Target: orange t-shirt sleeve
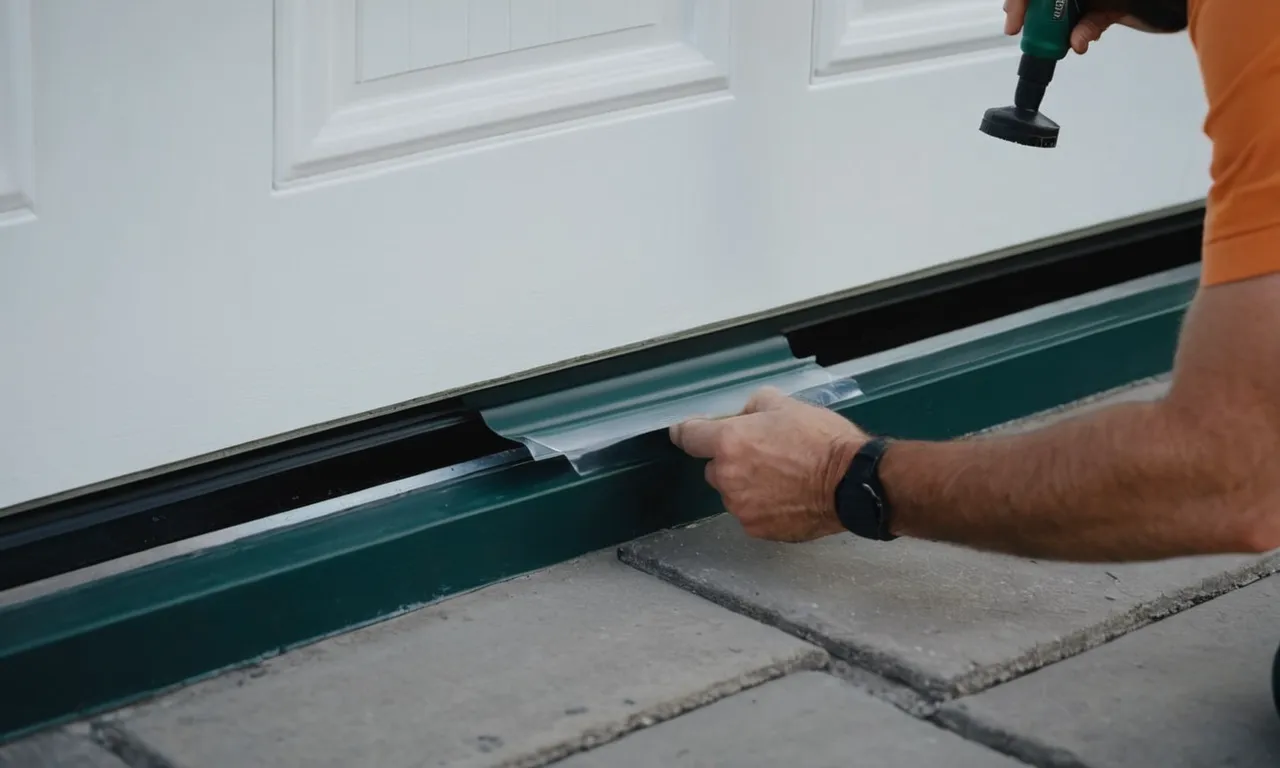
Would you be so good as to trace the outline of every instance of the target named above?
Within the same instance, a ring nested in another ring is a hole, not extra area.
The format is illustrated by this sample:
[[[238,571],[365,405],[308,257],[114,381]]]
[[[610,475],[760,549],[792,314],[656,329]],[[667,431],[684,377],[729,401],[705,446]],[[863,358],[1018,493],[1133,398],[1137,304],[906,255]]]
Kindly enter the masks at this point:
[[[1213,145],[1210,192],[1208,196],[1202,257],[1202,285],[1216,285],[1280,271],[1280,0],[1190,0],[1189,32],[1198,54],[1209,108],[1203,129]]]

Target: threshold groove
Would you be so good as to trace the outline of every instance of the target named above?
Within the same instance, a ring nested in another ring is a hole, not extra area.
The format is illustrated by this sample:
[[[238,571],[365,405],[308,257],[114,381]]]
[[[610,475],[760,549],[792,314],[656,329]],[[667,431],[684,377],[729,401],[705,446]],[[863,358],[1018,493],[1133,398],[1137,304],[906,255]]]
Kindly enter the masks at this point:
[[[1073,296],[1197,261],[1204,211],[1196,210],[850,298],[466,394],[448,401],[412,408],[118,486],[0,516],[0,591],[258,520],[429,472],[524,448],[490,431],[478,414],[482,411],[784,334],[795,357],[815,357],[822,366],[837,365]]]

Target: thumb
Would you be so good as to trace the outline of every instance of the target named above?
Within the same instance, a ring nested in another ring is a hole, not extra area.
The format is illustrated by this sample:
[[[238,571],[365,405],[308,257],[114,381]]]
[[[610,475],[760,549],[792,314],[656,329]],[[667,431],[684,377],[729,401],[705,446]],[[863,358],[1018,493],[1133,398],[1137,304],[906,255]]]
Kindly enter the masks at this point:
[[[764,387],[754,393],[742,412],[747,414],[782,409],[793,401],[780,390],[774,387]]]
[[[724,428],[723,420],[715,419],[693,418],[669,427],[669,438],[674,445],[695,458],[711,459],[716,456],[720,435]]]
[[[1125,14],[1120,11],[1092,11],[1085,14],[1072,31],[1070,41],[1071,48],[1078,54],[1085,54],[1092,42],[1097,42],[1105,31],[1113,25],[1123,20]]]

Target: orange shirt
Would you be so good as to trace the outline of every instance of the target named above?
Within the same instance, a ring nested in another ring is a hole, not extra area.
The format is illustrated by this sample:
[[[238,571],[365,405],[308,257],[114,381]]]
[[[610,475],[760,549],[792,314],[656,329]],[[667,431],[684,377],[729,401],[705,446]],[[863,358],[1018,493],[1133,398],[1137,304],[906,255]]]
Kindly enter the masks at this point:
[[[1198,55],[1209,109],[1203,129],[1213,145],[1211,169],[1212,183],[1208,198],[1202,259],[1202,285],[1215,285],[1280,271],[1280,0],[1189,0],[1189,33]]]

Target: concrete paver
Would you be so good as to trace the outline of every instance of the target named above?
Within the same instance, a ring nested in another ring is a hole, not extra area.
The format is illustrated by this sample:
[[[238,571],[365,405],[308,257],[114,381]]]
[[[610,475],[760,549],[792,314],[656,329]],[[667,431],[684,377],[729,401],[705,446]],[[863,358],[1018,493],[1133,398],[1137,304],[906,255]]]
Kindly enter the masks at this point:
[[[1130,402],[1153,402],[1162,398],[1168,393],[1172,379],[1171,374],[1162,374],[1090,396],[1052,409],[1021,418],[983,430],[977,434],[1018,434],[1041,428],[1063,420],[1078,417],[1114,405]]]
[[[621,547],[622,560],[732,608],[822,644],[835,655],[940,699],[967,694],[1089,648],[1142,624],[1280,569],[1280,557],[1214,557],[1120,566],[1044,563],[983,553],[944,544],[911,540],[882,543],[860,541],[847,534],[797,546],[749,540],[733,519],[726,515],[685,529],[662,532]],[[1002,426],[1001,433],[1021,432],[1122,402],[1156,400],[1168,391],[1166,376]]]
[[[838,656],[940,699],[966,694],[1099,644],[1136,626],[1276,570],[1277,558],[1237,557],[1190,558],[1156,563],[1106,566],[1034,562],[925,541],[865,542],[844,534],[801,545],[778,544],[747,538],[734,518],[723,516],[698,526],[659,533],[620,548],[622,559],[722,604],[819,643]]]
[[[735,695],[676,719],[630,735],[621,740],[556,764],[558,768],[682,766],[833,768],[855,765],[861,768],[929,768],[1013,768],[1022,764],[924,721],[912,717],[830,675],[806,671]]]
[[[1270,669],[1280,636],[1280,577],[1273,577],[1137,631],[1104,646],[974,696],[944,705],[939,717],[963,733],[994,744],[1003,743],[1043,765],[1097,768],[1173,768],[1211,766],[1272,768],[1280,764],[1280,722],[1271,699]]]
[[[612,553],[599,553],[531,576],[500,584],[297,650],[250,669],[230,673],[112,716],[110,723],[178,764],[190,768],[283,765],[334,766],[463,766],[540,764],[789,672],[824,665],[827,656],[817,648],[707,602],[617,562]]]
[[[124,762],[86,737],[59,729],[49,731],[0,747],[0,768],[130,768]]]

